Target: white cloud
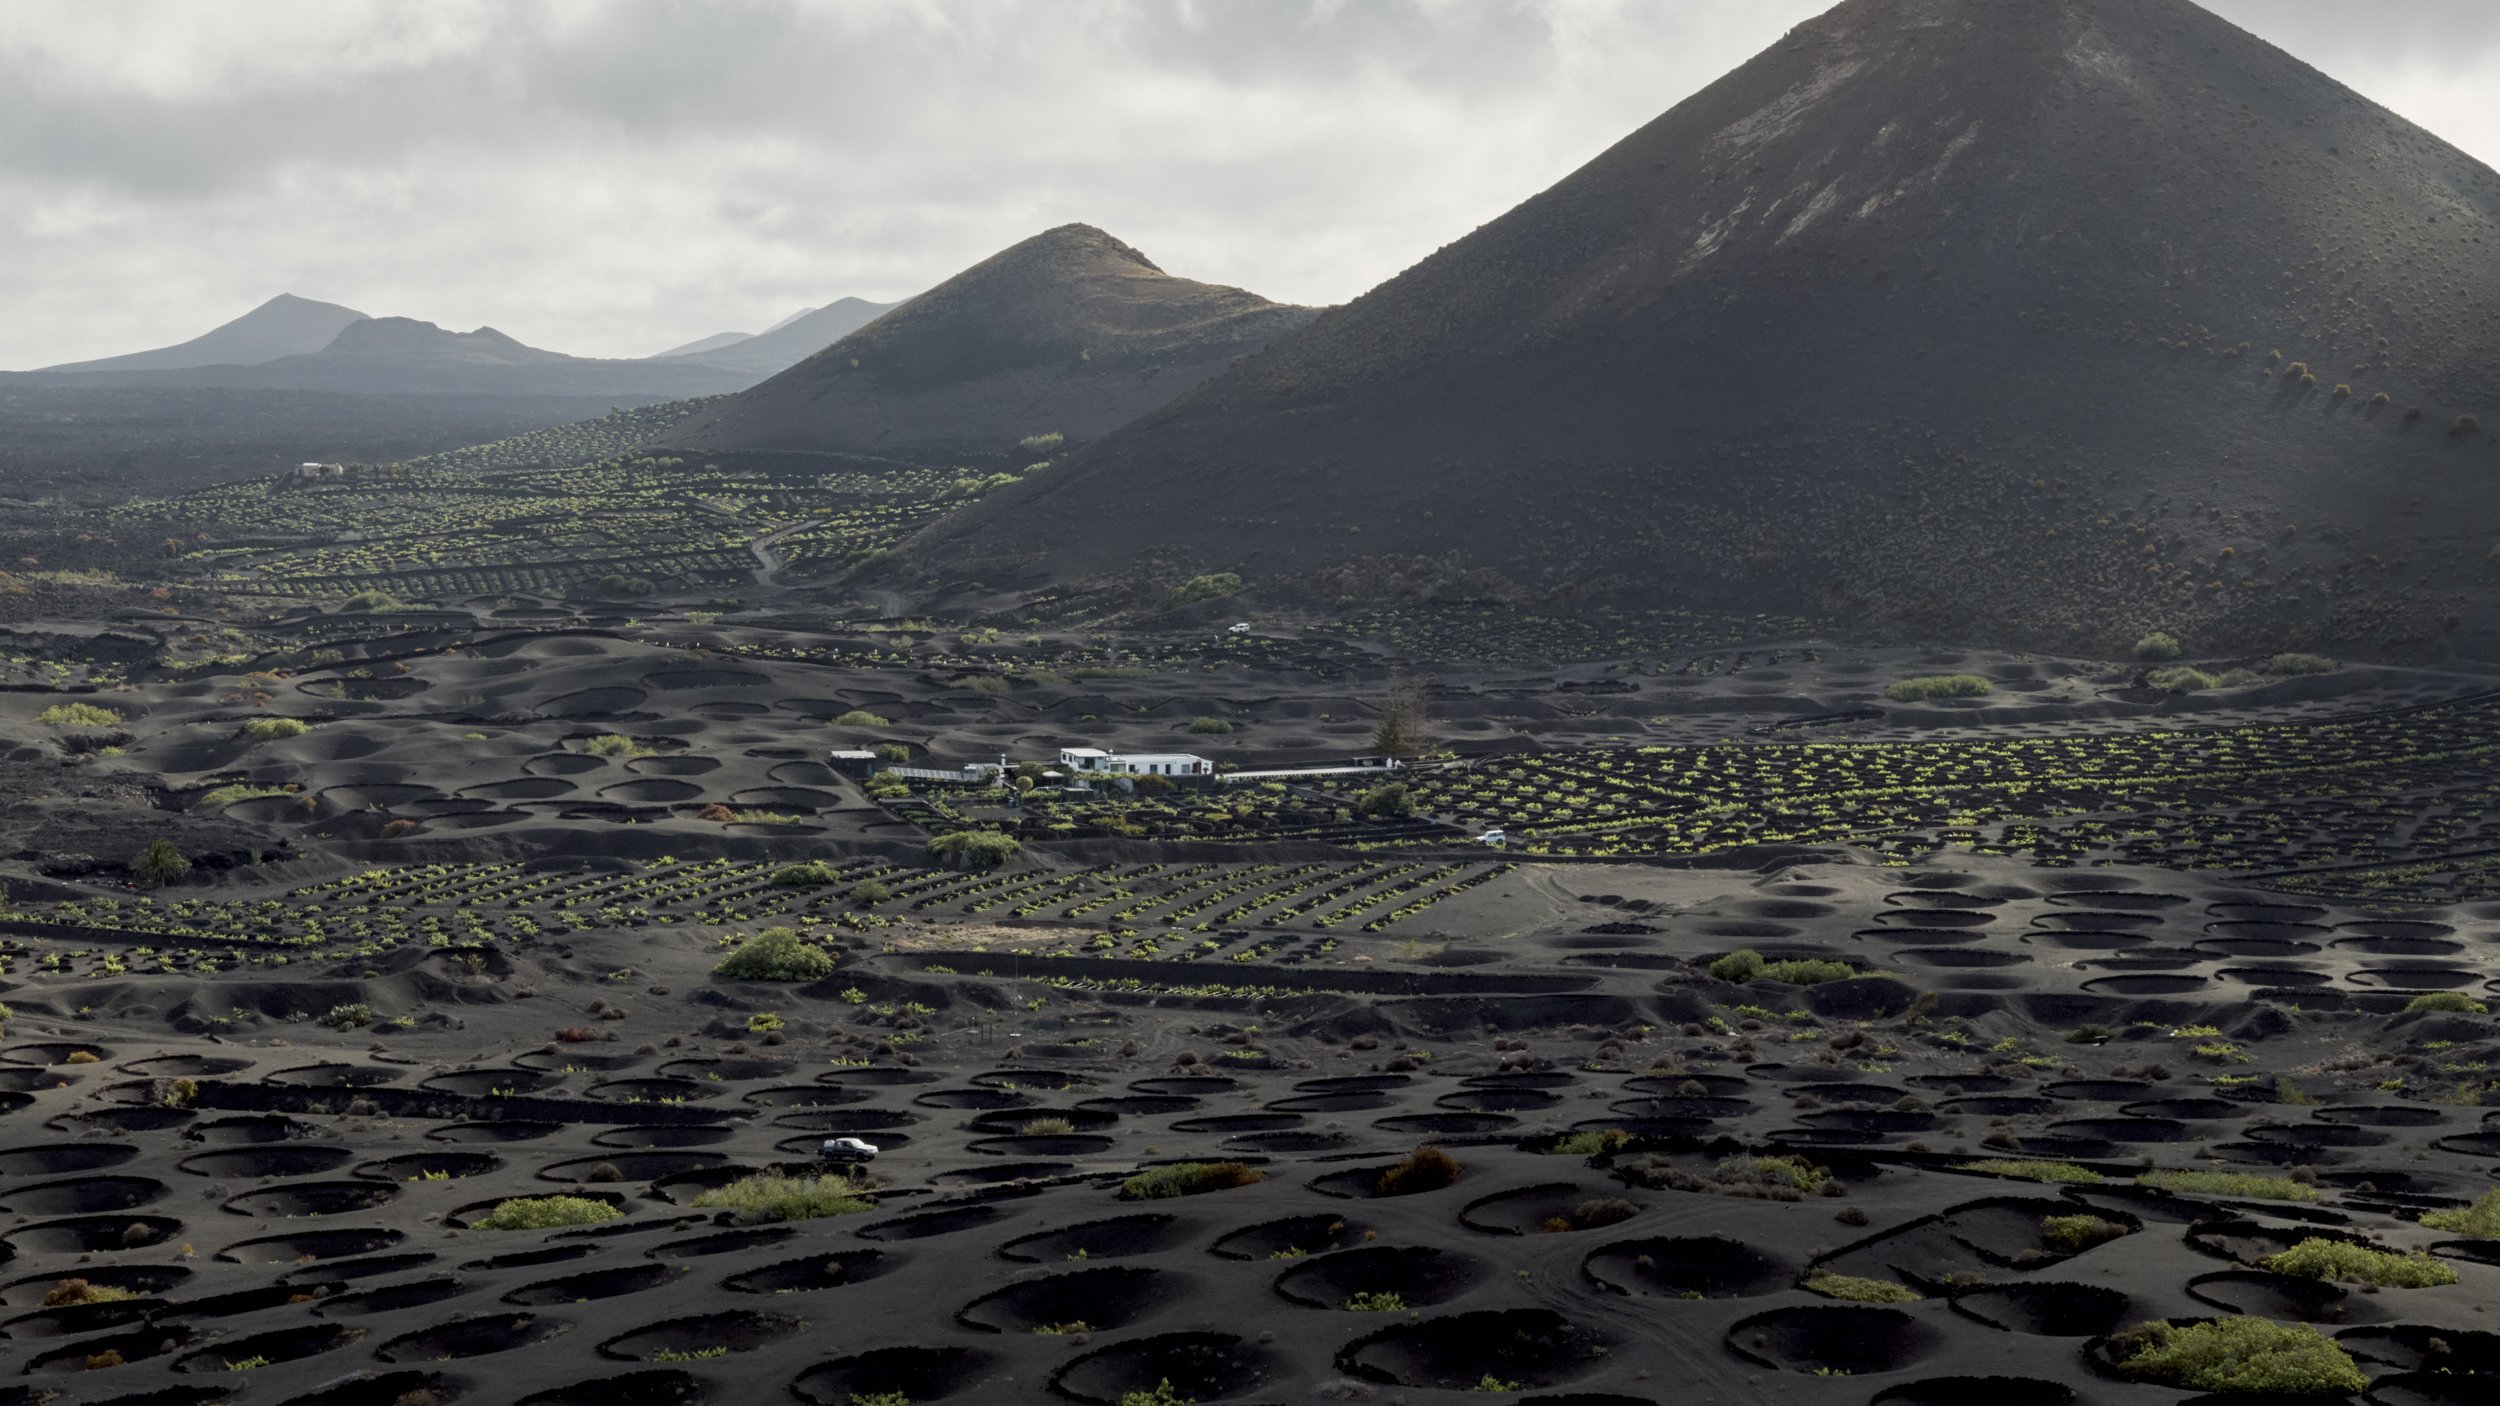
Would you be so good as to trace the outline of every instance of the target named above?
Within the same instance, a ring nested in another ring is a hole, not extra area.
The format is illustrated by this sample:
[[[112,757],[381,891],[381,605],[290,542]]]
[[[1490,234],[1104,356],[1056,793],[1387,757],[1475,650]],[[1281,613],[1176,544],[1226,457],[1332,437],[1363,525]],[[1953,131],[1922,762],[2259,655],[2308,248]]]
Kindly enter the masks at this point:
[[[588,355],[636,355],[732,326],[751,330],[839,295],[899,298],[1043,227],[1076,219],[1104,226],[1175,272],[1307,303],[1348,299],[1536,192],[1825,6],[1821,0],[775,0],[698,4],[667,0],[115,0],[9,0],[0,19],[0,267],[32,273],[0,284],[0,366],[39,365],[178,341],[284,290],[465,328],[487,322],[527,341]],[[2309,0],[2208,0],[2216,8],[2479,153],[2500,154],[2489,47],[2469,44],[2479,0],[2438,20],[2439,0],[2355,24],[2348,6]]]

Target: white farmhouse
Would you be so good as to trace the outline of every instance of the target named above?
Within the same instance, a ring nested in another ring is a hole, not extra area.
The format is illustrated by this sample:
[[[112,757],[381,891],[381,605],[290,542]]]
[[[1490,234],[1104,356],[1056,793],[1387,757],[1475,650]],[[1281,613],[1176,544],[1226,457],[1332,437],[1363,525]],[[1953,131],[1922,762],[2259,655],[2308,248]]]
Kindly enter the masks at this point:
[[[1210,760],[1193,754],[1177,753],[1122,754],[1097,748],[1076,747],[1061,749],[1060,767],[1072,776],[1137,775],[1175,777],[1212,777],[1215,773],[1215,764]]]

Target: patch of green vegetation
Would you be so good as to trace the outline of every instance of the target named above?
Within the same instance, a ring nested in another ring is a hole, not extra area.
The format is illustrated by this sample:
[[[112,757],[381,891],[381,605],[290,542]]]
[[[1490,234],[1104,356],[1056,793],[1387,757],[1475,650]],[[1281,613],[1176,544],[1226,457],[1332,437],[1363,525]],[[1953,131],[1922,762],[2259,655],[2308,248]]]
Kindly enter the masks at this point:
[[[1141,1170],[1124,1181],[1119,1194],[1123,1200],[1154,1200],[1200,1194],[1256,1184],[1267,1179],[1264,1172],[1240,1162],[1216,1162],[1212,1163],[1181,1163]]]
[[[784,888],[814,887],[828,885],[838,881],[841,876],[841,868],[819,861],[810,861],[782,867],[774,872],[769,881],[772,886]]]
[[[2315,654],[2288,652],[2273,655],[2264,669],[2265,674],[2279,676],[2302,676],[2336,672],[2342,665],[2334,659]]]
[[[489,1214],[471,1223],[470,1229],[501,1231],[546,1229],[558,1227],[595,1224],[620,1218],[622,1214],[617,1208],[603,1201],[577,1196],[554,1195],[542,1197],[508,1199],[495,1206]]]
[[[104,1284],[98,1284],[82,1278],[69,1278],[57,1282],[41,1297],[40,1306],[45,1308],[125,1301],[137,1296],[130,1291]]]
[[[1021,852],[1021,844],[1016,838],[997,831],[967,830],[932,837],[925,846],[930,858],[939,862],[981,869],[995,868],[1012,860]]]
[[[2259,1318],[2232,1316],[2211,1322],[2181,1326],[2163,1322],[2142,1323],[2110,1339],[2110,1356],[2125,1376],[2191,1391],[2339,1395],[2360,1391],[2369,1383],[2348,1353],[2307,1324],[2286,1325]]]
[[[831,975],[836,966],[834,955],[806,941],[794,928],[775,925],[752,935],[714,967],[714,975],[731,980],[783,982],[809,982]]]
[[[318,1023],[326,1027],[341,1030],[357,1029],[373,1023],[374,1015],[370,1005],[363,1003],[342,1003],[332,1007],[318,1019]]]
[[[2309,1238],[2260,1261],[2259,1267],[2275,1273],[2315,1279],[2359,1283],[2375,1287],[2422,1288],[2458,1283],[2460,1276],[2455,1268],[2421,1251],[2399,1253],[2325,1238]]]
[[[2221,686],[2221,680],[2214,675],[2188,666],[2173,666],[2147,672],[2147,684],[2156,689],[2173,693],[2203,692]]]
[[[385,592],[378,590],[364,590],[348,596],[341,604],[341,610],[352,612],[384,612],[404,609],[402,602]]]
[[[36,716],[36,722],[41,725],[56,727],[103,728],[115,726],[122,721],[121,715],[110,709],[90,704],[73,702],[52,705]]]
[[[2426,1228],[2460,1234],[2476,1239],[2500,1239],[2500,1189],[2484,1194],[2465,1209],[2426,1212],[2419,1221]]]
[[[802,824],[802,818],[794,814],[758,809],[740,809],[731,811],[726,823],[783,826]]]
[[[2078,1254],[2126,1235],[2130,1231],[2125,1224],[2092,1214],[2045,1216],[2042,1221],[2043,1241],[2052,1248],[2067,1254]]]
[[[2145,1173],[2137,1177],[2138,1184],[2177,1194],[2213,1195],[2237,1198],[2300,1202],[2317,1201],[2321,1195],[2314,1186],[2286,1176],[2270,1176],[2252,1173],[2191,1170],[2165,1170]]]
[[[1992,692],[1992,682],[1981,676],[1966,674],[1920,676],[1898,681],[1885,688],[1886,697],[1897,702],[1909,702],[1986,696]]]
[[[1957,1165],[1955,1170],[2055,1184],[2094,1185],[2106,1180],[2100,1173],[2072,1163],[2057,1161],[2018,1159],[1984,1159]]]
[[[1234,724],[1227,720],[1211,716],[1200,716],[1192,719],[1186,726],[1185,731],[1195,735],[1218,736],[1231,735],[1235,730]]]
[[[852,709],[830,719],[828,726],[879,729],[893,726],[890,719],[870,711],[862,709]]]
[[[1877,1304],[1897,1304],[1921,1301],[1925,1296],[1908,1287],[1892,1281],[1836,1274],[1819,1270],[1804,1281],[1803,1287],[1810,1292],[1836,1299]]]
[[[900,1391],[871,1393],[855,1392],[848,1397],[848,1406],[914,1406],[908,1396]]]
[[[1357,1312],[1404,1312],[1406,1306],[1401,1294],[1391,1291],[1356,1293],[1343,1304],[1346,1311]]]
[[[2162,662],[2179,659],[2184,651],[2183,646],[2177,637],[2167,632],[2156,631],[2141,637],[2135,644],[2133,652],[2137,659],[2149,662]]]
[[[1567,1135],[1543,1149],[1546,1155],[1586,1157],[1617,1151],[1634,1141],[1631,1135],[1620,1130],[1607,1129],[1580,1132]]]
[[[1155,1389],[1126,1392],[1119,1399],[1118,1406],[1195,1406],[1195,1399],[1181,1395],[1172,1386],[1171,1381],[1167,1378],[1161,1380]]]
[[[874,1202],[862,1194],[862,1187],[847,1176],[794,1177],[759,1173],[702,1193],[690,1204],[699,1209],[728,1209],[739,1224],[757,1224],[819,1219],[863,1213],[874,1209]]]
[[[1389,782],[1362,792],[1357,799],[1357,811],[1362,815],[1374,818],[1399,818],[1412,817],[1418,809],[1411,788],[1404,782]]]
[[[278,717],[252,719],[246,722],[243,729],[246,736],[253,741],[272,741],[304,736],[312,730],[311,725],[298,719]]]
[[[1243,588],[1243,579],[1237,573],[1225,572],[1198,575],[1172,589],[1169,603],[1177,607],[1203,600],[1220,598],[1235,594]]]
[[[288,796],[294,794],[281,787],[233,783],[212,789],[200,796],[193,806],[198,809],[214,809],[244,801]]]
[[[2452,991],[2429,992],[2416,997],[2406,1005],[2406,1012],[2438,1012],[2481,1015],[2489,1013],[2489,1007],[2483,1002],[2462,992]]]
[[[630,759],[655,755],[654,749],[639,743],[630,737],[614,734],[592,736],[584,745],[584,751],[593,756]]]
[[[1741,949],[1713,960],[1708,967],[1709,974],[1717,979],[1740,984],[1761,980],[1808,986],[1855,977],[1856,970],[1844,962],[1820,959],[1798,959],[1768,960],[1752,949]]]

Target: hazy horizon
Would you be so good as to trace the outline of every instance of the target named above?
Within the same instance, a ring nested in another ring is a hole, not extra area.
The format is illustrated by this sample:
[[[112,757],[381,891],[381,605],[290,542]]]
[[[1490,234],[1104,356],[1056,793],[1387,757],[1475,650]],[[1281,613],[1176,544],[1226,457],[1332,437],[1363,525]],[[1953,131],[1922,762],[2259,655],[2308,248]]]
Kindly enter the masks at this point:
[[[93,4],[28,0],[0,9],[0,112],[21,138],[0,155],[0,259],[33,273],[0,302],[0,367],[25,369],[179,343],[284,292],[465,330],[488,324],[527,343],[584,356],[644,356],[725,330],[750,332],[845,295],[893,302],[1039,229],[1078,220],[1105,228],[1175,273],[1304,304],[1346,301],[1512,207],[1829,6],[1826,0],[1510,0],[1315,0],[1293,5],[1219,0],[678,6],[452,3]],[[2199,0],[2488,163],[2500,162],[2500,46],[2472,0],[2419,0],[2360,26],[2328,0]]]

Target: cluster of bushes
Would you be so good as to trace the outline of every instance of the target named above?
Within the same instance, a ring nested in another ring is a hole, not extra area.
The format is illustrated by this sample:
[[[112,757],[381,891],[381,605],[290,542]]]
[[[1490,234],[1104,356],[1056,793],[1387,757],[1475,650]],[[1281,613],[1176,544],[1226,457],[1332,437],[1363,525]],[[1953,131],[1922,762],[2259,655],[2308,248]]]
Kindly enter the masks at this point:
[[[251,719],[244,724],[244,733],[252,741],[274,741],[303,736],[311,730],[311,725],[298,719],[279,717]]]
[[[862,1185],[845,1176],[794,1177],[772,1174],[756,1174],[701,1193],[691,1204],[698,1209],[728,1209],[739,1224],[764,1224],[859,1214],[874,1209],[874,1202],[864,1195]]]
[[[2286,1325],[2259,1318],[2238,1316],[2182,1326],[2160,1321],[2139,1324],[2110,1339],[2108,1353],[2123,1375],[2190,1391],[2296,1395],[2348,1395],[2366,1388],[2368,1381],[2348,1353],[2308,1324]]]
[[[2305,1202],[2318,1200],[2320,1194],[2314,1186],[2287,1176],[2271,1176],[2254,1173],[2186,1170],[2149,1171],[2137,1177],[2138,1184],[2175,1194],[2196,1194],[2248,1199]]]
[[[2105,1179],[2100,1173],[2073,1163],[2055,1161],[2020,1159],[1984,1159],[1957,1165],[1955,1170],[1977,1174],[1989,1175],[2054,1184],[2100,1185]]]
[[[605,734],[591,737],[584,745],[584,751],[593,756],[631,759],[654,755],[654,749],[639,743],[630,737],[616,734]]]
[[[892,726],[890,719],[864,709],[852,709],[830,720],[828,725],[839,727],[883,728]]]
[[[2221,686],[2222,680],[2213,674],[2187,666],[2173,666],[2149,671],[2145,679],[2151,687],[2170,693],[2186,693],[2206,691]]]
[[[1245,583],[1237,573],[1223,572],[1196,576],[1174,588],[1170,595],[1170,604],[1177,607],[1203,600],[1227,597],[1240,591]]]
[[[1740,949],[1713,960],[1708,967],[1708,974],[1716,979],[1737,984],[1766,980],[1804,986],[1853,978],[1857,973],[1848,963],[1826,959],[1799,959],[1767,960],[1758,952],[1751,949]]]
[[[2488,1014],[2487,1004],[2465,993],[2456,991],[2429,992],[2416,997],[2405,1007],[2408,1012],[2434,1012],[2479,1015]]]
[[[2299,676],[2329,673],[2340,669],[2340,663],[2333,659],[2315,654],[2289,652],[2273,655],[2264,670],[2265,674],[2277,676]]]
[[[555,1195],[542,1197],[509,1199],[498,1204],[485,1216],[471,1222],[470,1228],[485,1230],[531,1230],[601,1223],[620,1218],[622,1213],[608,1202],[585,1197]]]
[[[2140,660],[2150,662],[2164,662],[2178,659],[2184,652],[2183,645],[2175,636],[2167,632],[2156,631],[2140,638],[2134,646],[2134,656]]]
[[[2421,1217],[2420,1223],[2426,1228],[2460,1234],[2476,1239],[2500,1239],[2500,1189],[2484,1194],[2469,1206],[2458,1210],[2428,1212]]]
[[[1896,702],[1910,702],[1984,696],[1992,692],[1992,683],[1984,677],[1968,674],[1954,674],[1916,677],[1897,681],[1885,689],[1886,697]]]
[[[790,926],[769,927],[751,936],[715,966],[713,975],[732,980],[787,982],[806,982],[820,979],[833,973],[836,963],[832,954],[806,941]]]
[[[2043,1243],[2063,1254],[2078,1254],[2127,1235],[2131,1231],[2123,1223],[2086,1213],[2046,1216],[2042,1221]]]
[[[1845,1188],[1829,1169],[1792,1154],[1760,1155],[1739,1154],[1720,1159],[1708,1172],[1690,1172],[1663,1156],[1645,1156],[1618,1163],[1617,1170],[1626,1180],[1640,1187],[1794,1203],[1808,1196],[1845,1196]]]
[[[1231,735],[1235,730],[1234,725],[1228,720],[1210,716],[1199,716],[1191,720],[1186,726],[1185,731],[1197,735],[1216,736]]]
[[[1257,1184],[1267,1179],[1264,1172],[1240,1161],[1209,1163],[1180,1163],[1143,1170],[1125,1180],[1119,1194],[1121,1199],[1133,1201],[1176,1198]]]
[[[1015,838],[1000,832],[983,830],[968,830],[933,837],[926,843],[926,853],[938,863],[983,869],[994,868],[1013,860],[1021,851],[1021,843]]]
[[[2338,1240],[2309,1238],[2260,1261],[2259,1267],[2274,1273],[2319,1280],[2351,1282],[2374,1287],[2421,1288],[2459,1283],[2460,1275],[2455,1268],[2423,1252],[2398,1253]]]
[[[1404,818],[1413,816],[1418,809],[1409,785],[1402,782],[1389,782],[1362,792],[1357,799],[1357,811],[1364,816],[1374,818]]]
[[[1439,1189],[1455,1184],[1462,1175],[1462,1167],[1454,1157],[1437,1147],[1426,1145],[1416,1149],[1400,1162],[1383,1171],[1375,1184],[1375,1195],[1385,1197],[1415,1194]]]
[[[1803,1287],[1810,1292],[1836,1299],[1875,1304],[1900,1304],[1920,1301],[1925,1297],[1909,1287],[1892,1281],[1836,1274],[1819,1270],[1804,1281]]]
[[[811,861],[786,866],[774,872],[769,881],[772,886],[788,888],[824,886],[837,881],[840,872],[838,867],[819,861]]]
[[[36,719],[39,724],[52,727],[107,728],[119,724],[122,720],[119,714],[110,709],[92,704],[73,702],[52,705],[39,714]]]

